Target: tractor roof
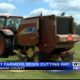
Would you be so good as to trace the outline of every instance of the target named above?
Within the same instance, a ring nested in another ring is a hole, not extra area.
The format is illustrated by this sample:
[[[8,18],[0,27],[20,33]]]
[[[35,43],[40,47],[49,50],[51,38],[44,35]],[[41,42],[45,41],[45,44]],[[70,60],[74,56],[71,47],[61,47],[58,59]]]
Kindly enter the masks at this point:
[[[44,16],[37,16],[25,18],[26,20],[29,19],[39,18],[43,17],[52,16],[56,16],[54,15],[48,15]]]
[[[73,18],[73,16],[61,16],[51,15],[48,15],[44,16],[37,16],[25,18],[26,20],[29,19],[39,18],[44,17],[50,16],[54,16],[58,18]]]
[[[11,16],[7,15],[0,15],[0,17],[8,18],[12,17],[13,18],[24,18],[20,16],[13,16],[9,15]]]

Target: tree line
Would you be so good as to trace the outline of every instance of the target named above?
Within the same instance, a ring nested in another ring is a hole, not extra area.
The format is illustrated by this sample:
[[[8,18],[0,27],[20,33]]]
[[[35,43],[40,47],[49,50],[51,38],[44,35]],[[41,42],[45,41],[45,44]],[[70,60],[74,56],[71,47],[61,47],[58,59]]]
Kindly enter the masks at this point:
[[[74,29],[76,34],[80,35],[80,24],[75,24],[75,25]]]

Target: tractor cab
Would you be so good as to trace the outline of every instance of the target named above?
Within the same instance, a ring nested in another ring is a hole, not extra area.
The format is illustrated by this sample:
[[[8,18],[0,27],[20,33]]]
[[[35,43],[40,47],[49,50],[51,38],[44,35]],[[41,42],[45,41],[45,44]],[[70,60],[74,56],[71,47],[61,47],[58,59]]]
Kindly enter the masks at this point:
[[[6,20],[6,17],[4,16],[0,16],[0,29],[1,29],[5,28],[6,22],[5,24]]]
[[[14,16],[0,16],[0,29],[8,29],[15,33],[17,32],[18,27],[19,27],[22,20],[22,17]]]
[[[16,45],[12,43],[15,42],[16,42],[16,36],[15,36],[17,32],[18,28],[19,27],[21,22],[23,18],[19,16],[10,16],[2,15],[4,16],[0,15],[0,57],[5,56],[3,57],[8,57],[11,52],[12,55],[13,47]]]

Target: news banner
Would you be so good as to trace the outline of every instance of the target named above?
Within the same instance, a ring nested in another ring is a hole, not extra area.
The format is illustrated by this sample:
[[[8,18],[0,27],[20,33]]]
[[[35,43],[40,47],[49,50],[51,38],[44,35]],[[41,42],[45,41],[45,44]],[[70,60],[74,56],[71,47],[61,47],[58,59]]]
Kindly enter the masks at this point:
[[[80,70],[80,62],[0,62],[0,70]]]

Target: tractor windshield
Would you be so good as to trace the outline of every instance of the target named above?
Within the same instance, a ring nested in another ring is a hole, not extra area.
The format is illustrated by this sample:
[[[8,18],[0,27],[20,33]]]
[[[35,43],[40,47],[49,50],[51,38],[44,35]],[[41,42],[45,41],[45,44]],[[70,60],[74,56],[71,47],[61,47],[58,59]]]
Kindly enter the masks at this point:
[[[4,28],[5,22],[5,18],[0,18],[0,29]]]
[[[7,24],[6,22],[7,27],[13,31],[17,31],[18,27],[19,27],[22,20],[22,18],[11,18],[13,17],[7,19]]]

